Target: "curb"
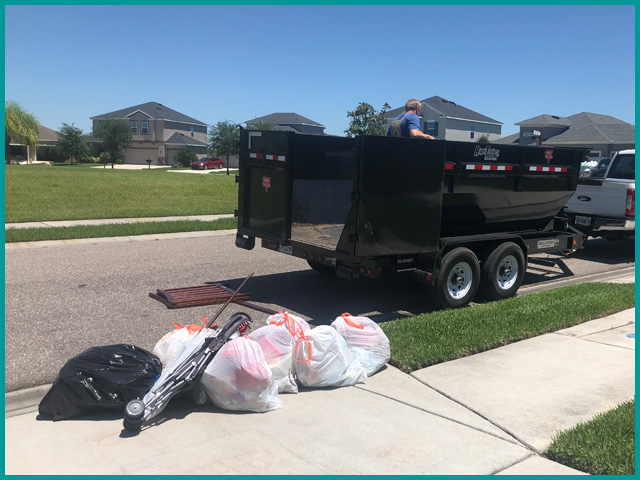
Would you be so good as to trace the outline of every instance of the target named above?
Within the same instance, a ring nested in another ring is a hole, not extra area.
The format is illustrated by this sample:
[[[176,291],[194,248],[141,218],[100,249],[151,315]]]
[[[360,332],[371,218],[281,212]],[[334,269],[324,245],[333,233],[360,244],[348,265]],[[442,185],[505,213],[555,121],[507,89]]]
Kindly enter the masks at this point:
[[[552,280],[545,282],[529,286],[524,286],[519,289],[517,295],[519,296],[546,290],[550,288],[554,288],[571,285],[579,283],[592,282],[631,283],[635,283],[635,266],[631,266],[616,270],[577,277],[573,277],[565,279]]]
[[[132,242],[173,239],[191,238],[230,235],[237,233],[234,228],[229,230],[217,230],[156,234],[130,236],[104,237],[80,239],[39,241],[33,242],[23,242],[5,243],[5,251],[14,249],[35,248],[42,248],[58,246],[92,245],[105,243]]]
[[[9,418],[37,411],[39,403],[49,390],[52,385],[43,385],[40,386],[12,392],[5,394],[5,418]]]

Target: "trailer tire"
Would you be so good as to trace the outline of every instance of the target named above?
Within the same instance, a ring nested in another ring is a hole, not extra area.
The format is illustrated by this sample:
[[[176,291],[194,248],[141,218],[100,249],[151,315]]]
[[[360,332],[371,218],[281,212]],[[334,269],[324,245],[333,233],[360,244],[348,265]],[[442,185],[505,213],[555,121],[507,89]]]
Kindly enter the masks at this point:
[[[330,274],[328,273],[334,274],[336,270],[332,265],[329,265],[309,260],[307,260],[308,265],[314,270],[321,273],[326,274]]]
[[[466,306],[474,297],[478,288],[480,276],[480,268],[478,260],[475,254],[467,248],[461,247],[452,250],[443,256],[441,263],[441,267],[432,291],[433,299],[437,305],[444,309],[451,308],[458,308]]]
[[[516,244],[512,242],[501,243],[497,248],[495,248],[483,263],[482,267],[481,282],[480,288],[483,297],[488,300],[501,300],[515,295],[521,284],[525,273],[525,258],[522,249]]]

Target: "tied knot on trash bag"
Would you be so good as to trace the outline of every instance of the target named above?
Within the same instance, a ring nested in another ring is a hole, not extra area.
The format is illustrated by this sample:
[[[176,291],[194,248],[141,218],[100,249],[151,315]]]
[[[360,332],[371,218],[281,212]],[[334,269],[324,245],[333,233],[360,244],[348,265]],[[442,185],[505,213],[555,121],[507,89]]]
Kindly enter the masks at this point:
[[[299,338],[303,337],[305,332],[310,330],[309,324],[303,319],[294,315],[290,314],[284,309],[283,312],[268,317],[267,323],[280,326],[285,326],[293,338]]]

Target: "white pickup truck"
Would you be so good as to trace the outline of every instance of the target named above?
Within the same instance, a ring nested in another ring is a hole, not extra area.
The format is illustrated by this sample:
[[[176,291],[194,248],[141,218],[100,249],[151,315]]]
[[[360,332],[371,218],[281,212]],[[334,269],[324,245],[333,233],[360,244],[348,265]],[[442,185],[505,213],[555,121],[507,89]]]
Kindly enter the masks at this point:
[[[612,240],[625,238],[633,240],[635,236],[635,149],[617,152],[601,178],[595,177],[579,178],[576,192],[564,207],[564,212],[569,216],[571,225],[592,237],[605,237]]]

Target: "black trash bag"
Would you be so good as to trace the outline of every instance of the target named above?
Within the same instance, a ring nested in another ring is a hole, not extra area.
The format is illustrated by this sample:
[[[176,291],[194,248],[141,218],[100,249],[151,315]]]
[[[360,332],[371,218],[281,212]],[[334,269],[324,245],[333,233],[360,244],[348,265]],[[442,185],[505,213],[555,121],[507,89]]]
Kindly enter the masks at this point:
[[[98,413],[107,409],[125,406],[131,400],[143,397],[150,389],[162,370],[162,364],[157,356],[139,347],[123,344],[91,348],[71,359],[62,367],[56,380],[39,405],[39,414],[53,417],[54,421],[87,414]]]

